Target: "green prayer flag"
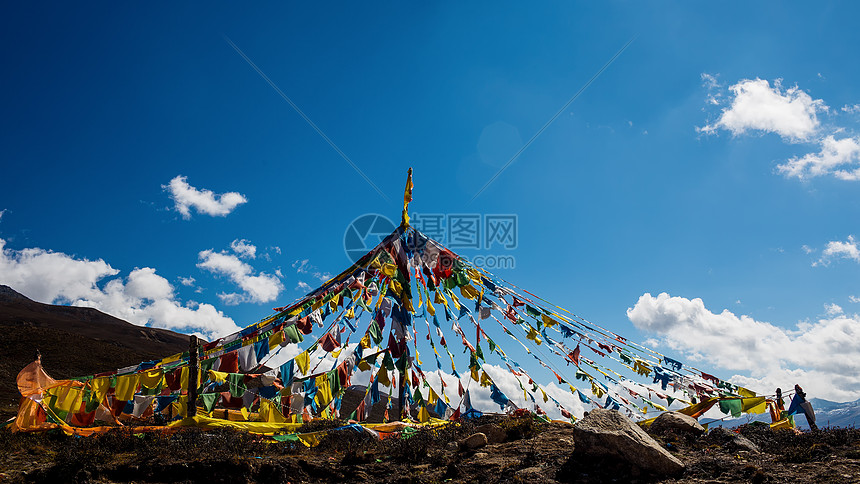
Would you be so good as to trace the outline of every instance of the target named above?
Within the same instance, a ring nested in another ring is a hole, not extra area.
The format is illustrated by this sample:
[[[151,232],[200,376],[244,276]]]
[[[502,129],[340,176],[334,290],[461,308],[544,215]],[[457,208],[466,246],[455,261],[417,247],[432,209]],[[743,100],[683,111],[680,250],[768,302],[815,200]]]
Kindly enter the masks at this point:
[[[231,396],[236,397],[242,397],[246,391],[246,387],[244,381],[244,375],[239,373],[230,373],[227,377],[227,381],[229,385]]]
[[[289,338],[292,343],[298,343],[302,342],[304,338],[295,325],[289,325],[284,328],[284,334]]]
[[[374,319],[369,326],[368,331],[375,344],[381,343],[383,339],[380,328],[377,322]]]
[[[383,359],[382,366],[384,366],[387,370],[391,371],[395,369],[395,365],[393,360],[389,352],[386,352]]]
[[[203,394],[199,397],[202,399],[204,409],[208,412],[210,412],[214,409],[219,397],[221,396],[220,393],[206,393],[208,394]]]
[[[733,418],[737,418],[741,416],[742,408],[742,399],[724,399],[719,402],[720,411],[726,414],[731,414]]]

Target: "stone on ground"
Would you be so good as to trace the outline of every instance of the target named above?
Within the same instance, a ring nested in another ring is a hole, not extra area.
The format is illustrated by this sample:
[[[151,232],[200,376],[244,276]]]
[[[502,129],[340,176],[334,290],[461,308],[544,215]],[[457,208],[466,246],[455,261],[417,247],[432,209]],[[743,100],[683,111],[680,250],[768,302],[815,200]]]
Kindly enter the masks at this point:
[[[667,430],[671,430],[698,435],[704,433],[705,429],[693,418],[687,415],[677,412],[664,412],[656,418],[649,428],[649,431],[656,433],[661,433]]]
[[[485,446],[489,443],[486,435],[482,433],[475,433],[464,439],[460,444],[460,448],[464,450],[474,450]]]
[[[498,425],[494,424],[487,424],[479,426],[475,430],[476,432],[485,434],[487,437],[488,444],[492,444],[504,442],[506,440],[507,436],[506,432]]]
[[[760,452],[759,447],[754,443],[745,437],[730,430],[723,427],[717,427],[709,431],[708,436],[709,438],[720,442],[741,450],[746,450],[752,452]]]
[[[583,455],[612,457],[625,461],[646,473],[656,475],[673,475],[681,473],[685,467],[681,461],[672,455],[637,425],[615,410],[594,409],[585,417],[577,422],[573,429],[574,439],[574,452]]]

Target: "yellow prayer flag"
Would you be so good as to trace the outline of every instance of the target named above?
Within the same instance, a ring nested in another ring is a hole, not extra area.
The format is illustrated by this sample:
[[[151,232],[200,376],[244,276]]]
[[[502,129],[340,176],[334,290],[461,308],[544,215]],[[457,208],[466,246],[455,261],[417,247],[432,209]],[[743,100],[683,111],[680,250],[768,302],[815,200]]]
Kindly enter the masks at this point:
[[[166,357],[161,360],[161,365],[162,367],[170,363],[177,361],[181,358],[181,354],[175,354],[170,356]]]
[[[756,397],[756,393],[743,387],[738,387],[738,394],[742,396],[743,397],[750,397],[748,398]]]
[[[82,387],[76,386],[78,382],[68,381],[47,390],[47,393],[53,397],[51,404],[55,410],[67,412],[77,412],[81,405],[82,401]]]
[[[209,378],[217,383],[221,384],[225,383],[227,378],[229,374],[227,373],[213,370],[209,370]]]
[[[480,383],[481,387],[485,387],[491,385],[492,381],[488,374],[486,372],[482,372],[480,380]]]
[[[385,386],[389,386],[391,385],[391,381],[389,379],[387,370],[384,368],[382,368],[377,372],[379,383]]]
[[[307,351],[305,351],[300,354],[296,356],[294,360],[300,371],[303,375],[307,374],[309,367],[309,355]]]
[[[299,440],[305,445],[310,448],[316,446],[320,443],[321,437],[324,433],[322,432],[312,432],[314,433],[298,434]]]
[[[426,407],[422,405],[418,414],[418,418],[421,423],[425,423],[429,421],[430,419],[430,415]]]
[[[129,375],[118,376],[116,379],[115,393],[116,399],[123,401],[131,401],[137,389],[139,382],[139,374],[131,374]],[[188,368],[185,366],[184,370]]]
[[[91,400],[98,401],[96,402],[102,403],[110,388],[111,381],[110,377],[99,377],[90,381],[89,383],[91,390]]]
[[[281,345],[281,343],[285,341],[284,334],[283,330],[280,330],[270,335],[269,340],[269,349],[272,350]]]
[[[767,406],[765,397],[755,397],[753,398],[746,398],[742,399],[742,411],[746,413],[753,414],[759,414],[767,412]]]
[[[382,266],[381,270],[386,276],[390,277],[394,277],[397,271],[397,269],[396,265],[390,263],[386,263]]]
[[[473,300],[479,295],[478,291],[471,285],[468,284],[460,287],[461,294],[468,299]]]
[[[150,389],[154,389],[158,387],[163,381],[163,368],[151,368],[153,369],[146,370],[140,373],[140,384],[144,387]]]

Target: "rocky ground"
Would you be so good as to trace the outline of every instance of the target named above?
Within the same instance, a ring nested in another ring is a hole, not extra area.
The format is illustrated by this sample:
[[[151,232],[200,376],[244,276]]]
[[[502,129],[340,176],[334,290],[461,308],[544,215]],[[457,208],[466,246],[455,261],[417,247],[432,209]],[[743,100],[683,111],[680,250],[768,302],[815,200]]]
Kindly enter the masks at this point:
[[[73,438],[58,434],[14,434],[0,430],[0,482],[337,482],[667,482],[860,482],[860,430],[829,428],[815,433],[770,430],[767,426],[742,426],[738,432],[716,430],[703,434],[669,427],[651,434],[658,453],[665,451],[685,466],[678,475],[659,475],[647,469],[631,455],[607,455],[576,448],[577,430],[567,423],[545,423],[526,417],[489,417],[433,431],[422,430],[406,438],[391,438],[376,442],[369,434],[350,431],[331,432],[317,447],[309,449],[297,443],[265,443],[250,435],[231,431],[203,432],[193,429],[166,435],[117,432],[94,438]],[[315,422],[307,425],[306,431],[319,430],[338,423]],[[626,452],[641,453],[649,462],[656,459],[631,446]]]

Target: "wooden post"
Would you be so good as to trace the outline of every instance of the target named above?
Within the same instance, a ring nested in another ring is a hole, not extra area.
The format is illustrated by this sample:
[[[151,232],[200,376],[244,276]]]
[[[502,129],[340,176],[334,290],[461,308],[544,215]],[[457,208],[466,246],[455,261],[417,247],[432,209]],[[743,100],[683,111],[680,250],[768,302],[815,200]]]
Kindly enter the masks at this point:
[[[399,401],[399,420],[404,421],[404,405],[405,401],[404,388],[405,370],[404,372],[400,372],[399,379],[399,389],[398,393]]]
[[[187,409],[187,417],[196,417],[196,406],[198,382],[198,340],[195,335],[190,336],[189,351],[189,383]]]

